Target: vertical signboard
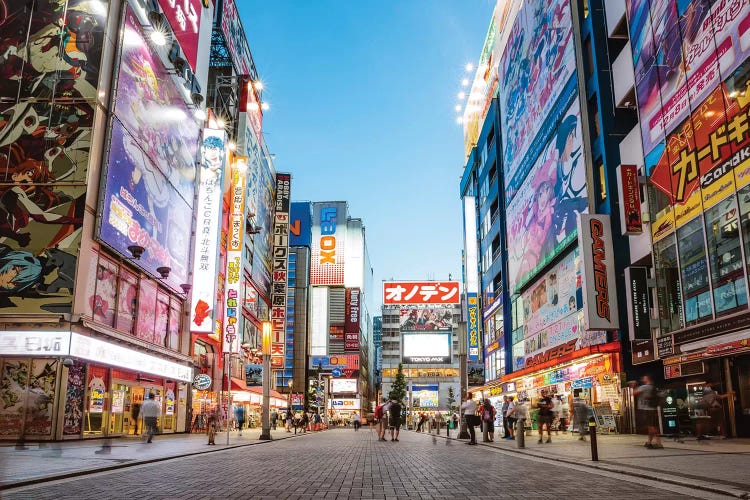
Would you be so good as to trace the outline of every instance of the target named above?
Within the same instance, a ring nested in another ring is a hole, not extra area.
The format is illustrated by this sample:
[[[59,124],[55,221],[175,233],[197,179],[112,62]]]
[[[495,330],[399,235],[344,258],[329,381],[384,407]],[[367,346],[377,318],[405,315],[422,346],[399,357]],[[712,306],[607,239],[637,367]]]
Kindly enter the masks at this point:
[[[646,267],[639,267],[631,266],[624,269],[625,280],[627,291],[626,297],[627,301],[628,320],[630,340],[652,340],[650,324],[650,320],[647,283],[648,271]]]
[[[241,333],[240,322],[242,315],[240,306],[242,267],[242,250],[244,230],[244,215],[245,183],[247,166],[245,157],[232,157],[230,173],[227,255],[224,297],[225,310],[222,340],[222,352],[234,353],[239,352],[240,337]]]
[[[467,293],[467,320],[468,326],[467,330],[468,340],[467,344],[468,348],[467,357],[468,361],[478,361],[479,357],[480,319],[479,314],[478,297],[476,293]]]
[[[290,210],[290,246],[300,246],[311,247],[312,206],[310,202],[292,202]]]
[[[310,285],[344,285],[344,262],[347,206],[346,202],[321,202],[313,204],[312,248],[310,270]]]
[[[347,288],[345,298],[345,351],[359,352],[360,319],[360,288]]]
[[[177,41],[191,69],[196,72],[196,67],[199,39],[199,33],[201,14],[201,0],[159,0],[159,4],[166,18],[169,23]]]
[[[283,368],[286,330],[286,313],[288,278],[289,228],[289,214],[291,174],[277,173],[276,178],[274,210],[273,237],[272,279],[271,302],[272,339],[271,348],[271,366],[275,368]]]
[[[252,75],[255,69],[253,63],[251,53],[238,11],[235,0],[224,0],[222,8],[221,30],[228,48],[229,54],[239,73],[243,75]]]
[[[586,330],[615,330],[619,328],[619,322],[615,281],[614,258],[611,229],[610,216],[598,214],[578,214],[578,242],[582,257],[582,278],[584,321]]]
[[[214,306],[216,302],[217,251],[219,239],[219,226],[221,214],[223,171],[226,157],[225,146],[225,134],[223,130],[204,129],[201,156],[196,232],[193,265],[193,283],[191,309],[191,332],[211,333],[213,329]]]
[[[621,165],[617,167],[617,183],[620,201],[619,207],[622,232],[623,235],[638,235],[643,233],[643,223],[641,210],[640,189],[638,178],[638,170],[636,165]]]

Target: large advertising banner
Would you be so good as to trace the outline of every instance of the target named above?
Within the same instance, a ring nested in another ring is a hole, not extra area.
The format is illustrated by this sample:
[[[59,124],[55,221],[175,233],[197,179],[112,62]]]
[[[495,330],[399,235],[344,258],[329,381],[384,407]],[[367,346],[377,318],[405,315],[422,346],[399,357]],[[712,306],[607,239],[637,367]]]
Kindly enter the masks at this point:
[[[409,364],[443,364],[451,362],[451,333],[402,333],[402,362]]]
[[[730,91],[725,84],[720,84],[699,106],[697,111],[667,138],[666,147],[656,147],[652,156],[652,165],[649,182],[669,197],[670,206],[657,215],[652,226],[654,239],[660,239],[686,223],[703,211],[714,206],[736,190],[750,184],[750,134],[746,125],[750,103],[750,85]]]
[[[346,202],[318,202],[313,204],[312,248],[310,270],[310,285],[344,285],[344,269],[346,225],[346,219],[348,210]]]
[[[480,332],[481,318],[479,308],[479,301],[477,293],[467,293],[467,361],[478,361],[479,358],[481,331]]]
[[[425,308],[403,307],[400,310],[400,331],[452,331],[454,327],[453,318],[453,308],[430,307]]]
[[[253,73],[254,67],[250,50],[240,17],[237,8],[235,0],[224,0],[222,8],[221,29],[231,58],[237,69],[239,74],[255,76]]]
[[[361,293],[359,288],[347,288],[345,292],[345,324],[344,328],[345,334],[345,351],[358,352],[360,347],[359,341],[360,331],[360,303]]]
[[[312,205],[310,202],[292,202],[290,212],[290,246],[300,246],[311,247]]]
[[[193,282],[191,312],[191,332],[212,333],[214,325],[214,307],[217,300],[216,291],[216,279],[218,259],[219,229],[221,214],[223,175],[226,157],[225,142],[225,134],[224,130],[204,129],[201,156],[196,232],[193,266]]]
[[[412,408],[437,408],[439,404],[439,384],[433,384],[421,385],[415,384],[411,386],[412,396]]]
[[[246,183],[247,158],[234,156],[231,161],[229,172],[230,185],[227,194],[229,210],[228,219],[227,254],[224,296],[225,315],[223,320],[222,347],[222,353],[238,353],[241,339],[242,325],[241,299],[242,295],[242,267],[243,237],[245,230],[245,209]]]
[[[721,80],[727,78],[750,54],[750,3],[736,0],[677,2],[670,0],[629,0],[627,6],[636,76],[636,84],[642,134],[643,150],[648,153],[692,111],[697,109],[696,104],[705,98]]]
[[[459,282],[455,281],[409,281],[405,282],[383,282],[383,303],[387,305],[439,305],[460,304]]]
[[[128,6],[126,13],[121,58],[117,82],[117,98],[115,102],[115,114],[146,156],[163,174],[172,189],[162,186],[153,196],[163,195],[161,201],[165,201],[167,191],[174,189],[179,193],[188,205],[192,207],[196,174],[196,161],[200,128],[184,101],[184,97],[158,56],[150,46],[133,10]]]
[[[520,7],[500,62],[499,74],[503,75],[499,85],[499,94],[502,100],[500,114],[502,130],[506,193],[509,201],[520,186],[543,144],[547,142],[547,136],[559,119],[558,113],[565,110],[575,88],[575,81],[571,78],[576,68],[569,4],[568,0],[528,0]],[[539,145],[532,147],[532,143]]]
[[[273,263],[270,316],[272,327],[271,354],[271,366],[275,368],[283,368],[286,338],[287,296],[289,261],[289,218],[291,175],[279,172],[276,176],[273,233]]]
[[[99,238],[123,256],[132,257],[128,247],[135,245],[143,247],[143,255],[133,262],[155,276],[159,276],[158,267],[170,267],[168,281],[176,289],[180,284],[187,283],[189,258],[192,209],[170,184],[159,169],[155,167],[138,146],[135,139],[126,131],[117,118],[113,118],[111,128],[111,138],[99,233]]]
[[[586,189],[585,161],[582,152],[580,109],[577,98],[565,114],[551,139],[538,158],[527,178],[507,207],[508,265],[508,278],[510,290],[515,293],[541,269],[551,261],[576,238],[576,215],[588,211],[588,201]]]

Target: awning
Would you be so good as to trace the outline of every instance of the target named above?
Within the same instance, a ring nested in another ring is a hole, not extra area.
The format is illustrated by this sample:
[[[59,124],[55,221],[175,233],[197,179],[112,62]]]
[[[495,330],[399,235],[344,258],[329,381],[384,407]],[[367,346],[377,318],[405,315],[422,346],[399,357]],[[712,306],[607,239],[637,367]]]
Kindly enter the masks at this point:
[[[245,389],[253,393],[263,395],[263,390],[262,386],[252,386]],[[276,391],[277,390],[269,389],[269,396],[272,397],[282,399],[286,399],[286,396]]]
[[[240,378],[232,377],[231,380],[231,391],[247,391],[248,389],[245,380]],[[223,379],[223,387],[226,391],[226,379]]]

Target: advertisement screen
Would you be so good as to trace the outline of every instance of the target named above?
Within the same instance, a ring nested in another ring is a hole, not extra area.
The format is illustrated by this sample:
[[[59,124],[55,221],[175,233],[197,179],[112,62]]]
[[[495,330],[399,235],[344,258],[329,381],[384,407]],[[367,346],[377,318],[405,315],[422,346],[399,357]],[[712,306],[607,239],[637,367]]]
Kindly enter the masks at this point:
[[[402,307],[400,311],[400,331],[450,331],[454,328],[452,308],[441,308],[437,307],[420,309],[420,308],[407,308]]]
[[[576,67],[569,4],[568,0],[526,0],[520,7],[500,62],[499,74],[503,75],[499,83],[500,109],[503,143],[503,153],[505,172],[505,186],[509,201],[519,187],[537,156],[537,151],[546,143],[548,134],[559,119],[558,113],[565,110],[575,89],[575,79],[571,78]]]
[[[412,407],[417,408],[437,408],[439,399],[439,384],[419,385],[416,384],[412,386]]]
[[[348,379],[330,378],[330,392],[335,394],[342,393],[357,393],[357,379]]]
[[[313,204],[312,247],[310,269],[310,285],[344,285],[344,270],[346,227],[346,220],[348,209],[346,202],[322,202]]]
[[[450,363],[451,359],[451,334],[447,333],[406,333],[402,335],[403,343],[403,363],[419,363],[428,364],[433,363]]]
[[[675,2],[671,0],[628,0],[627,7],[636,77],[636,85],[644,152],[649,152],[685,119],[691,110],[697,109],[696,105],[714,90],[720,81],[730,76],[750,53],[750,3],[742,1],[691,1]]]
[[[575,239],[577,234],[576,215],[587,211],[588,203],[586,188],[585,162],[583,157],[579,103],[576,99],[570,107],[528,175],[525,181],[507,207],[508,265],[508,280],[511,291],[515,292],[521,287],[537,272],[546,265]]]

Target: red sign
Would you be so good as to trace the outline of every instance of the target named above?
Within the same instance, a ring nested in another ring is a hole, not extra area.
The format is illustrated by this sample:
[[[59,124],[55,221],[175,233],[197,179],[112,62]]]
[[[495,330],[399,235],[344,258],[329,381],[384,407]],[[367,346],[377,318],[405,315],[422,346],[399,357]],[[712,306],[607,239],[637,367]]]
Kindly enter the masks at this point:
[[[360,288],[347,288],[345,292],[345,331],[348,333],[358,333],[360,330]]]
[[[330,340],[344,340],[344,329],[343,325],[329,325],[329,336]]]
[[[459,282],[453,281],[429,281],[425,282],[383,282],[383,303],[388,305],[401,304],[460,304]]]
[[[638,180],[638,170],[636,165],[622,165],[617,169],[619,170],[618,185],[620,192],[620,209],[621,223],[624,230],[623,234],[632,235],[642,234],[643,230],[643,224],[641,208],[640,192],[640,188]]]
[[[250,76],[242,77],[240,88],[239,109],[241,113],[247,113],[247,119],[251,127],[255,133],[256,137],[262,138],[262,125],[263,115],[260,100],[254,87]]]
[[[200,19],[202,11],[201,0],[159,0],[159,4],[181,48],[186,60],[191,67],[192,71],[196,70],[199,37]]]

